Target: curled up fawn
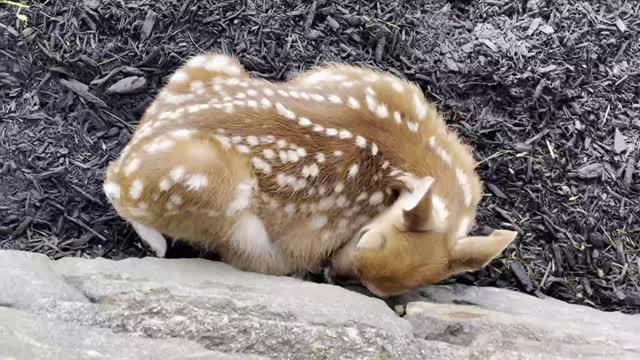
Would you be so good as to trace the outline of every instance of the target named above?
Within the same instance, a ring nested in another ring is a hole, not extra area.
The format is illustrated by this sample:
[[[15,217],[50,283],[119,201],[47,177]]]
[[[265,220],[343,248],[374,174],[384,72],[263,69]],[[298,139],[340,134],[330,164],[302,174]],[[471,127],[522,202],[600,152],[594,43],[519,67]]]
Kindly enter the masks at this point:
[[[468,236],[483,192],[470,147],[462,144],[416,85],[398,77],[375,70],[340,64],[324,65],[280,83],[254,78],[231,56],[209,53],[191,58],[175,72],[144,115],[136,132],[118,159],[109,165],[104,186],[105,194],[120,216],[127,220],[143,240],[161,257],[166,254],[166,235],[220,255],[224,261],[242,270],[278,275],[317,270],[327,262],[336,276],[356,279],[379,297],[398,295],[422,285],[434,284],[461,272],[479,270],[497,256],[514,240],[517,233],[500,229],[487,236]]]

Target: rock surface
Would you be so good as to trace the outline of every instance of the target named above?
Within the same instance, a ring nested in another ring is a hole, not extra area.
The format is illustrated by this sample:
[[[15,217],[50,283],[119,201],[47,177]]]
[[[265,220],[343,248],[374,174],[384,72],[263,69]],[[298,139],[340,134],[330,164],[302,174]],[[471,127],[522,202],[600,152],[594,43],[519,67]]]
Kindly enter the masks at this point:
[[[640,346],[633,336],[640,331],[640,316],[608,313],[547,299],[543,300],[506,290],[457,286],[435,286],[419,290],[410,296],[393,300],[408,303],[403,319],[381,300],[338,287],[294,279],[241,272],[225,264],[199,259],[178,259],[136,258],[121,260],[66,258],[56,261],[39,254],[16,251],[0,251],[0,359],[337,359],[553,359],[640,358]]]

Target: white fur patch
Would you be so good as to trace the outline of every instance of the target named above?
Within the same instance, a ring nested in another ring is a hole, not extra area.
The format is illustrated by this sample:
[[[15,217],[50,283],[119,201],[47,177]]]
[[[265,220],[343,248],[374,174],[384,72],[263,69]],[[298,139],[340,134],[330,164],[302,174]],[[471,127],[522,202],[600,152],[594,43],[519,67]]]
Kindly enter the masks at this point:
[[[189,177],[185,183],[185,184],[189,190],[193,190],[195,191],[200,190],[208,186],[208,179],[206,175],[202,174],[198,173],[200,174],[194,174]]]
[[[276,103],[275,106],[277,113],[286,118],[292,120],[296,119],[296,114],[292,111],[290,110],[280,103]]]
[[[315,215],[311,220],[311,228],[314,230],[319,230],[325,226],[328,222],[328,220],[327,216],[323,215]]]
[[[361,106],[359,101],[355,98],[353,97],[349,97],[347,101],[347,105],[349,108],[356,109],[360,109]]]
[[[363,137],[359,135],[357,136],[356,137],[356,141],[355,141],[357,146],[363,148],[365,148],[367,143],[366,139]]]
[[[181,180],[185,174],[186,172],[185,168],[183,166],[179,166],[177,167],[172,169],[169,174],[171,178],[172,179],[177,182]]]
[[[370,196],[369,200],[369,204],[372,205],[377,205],[382,203],[384,199],[384,195],[382,192],[378,191],[377,191]]]
[[[338,137],[341,139],[349,139],[353,137],[353,134],[349,131],[345,129],[343,129],[339,131]]]
[[[119,185],[115,183],[111,182],[106,182],[103,186],[103,190],[108,199],[112,200],[112,201],[120,198],[120,194],[121,190]]]
[[[448,212],[447,206],[443,199],[437,195],[432,195],[432,204],[433,222],[438,229],[438,231],[442,231],[446,225],[447,219],[449,215],[449,210]]]
[[[189,81],[189,77],[187,73],[186,72],[182,70],[178,70],[172,75],[170,80],[171,82],[180,83],[184,83],[188,81]]]
[[[142,194],[144,187],[143,181],[139,179],[135,179],[131,184],[131,186],[129,189],[129,195],[130,195],[132,199],[136,200],[140,198]]]
[[[157,230],[145,225],[135,222],[131,222],[132,226],[136,232],[145,243],[155,252],[158,257],[164,257],[166,253],[167,245],[166,240],[162,234]]]
[[[311,120],[305,117],[300,117],[298,121],[299,125],[303,127],[307,127],[312,125],[312,124]]]
[[[355,177],[358,174],[359,170],[359,164],[356,163],[352,165],[351,166],[349,169],[348,176],[351,178]]]
[[[253,166],[259,171],[267,175],[271,173],[272,169],[271,167],[267,162],[262,159],[258,157],[254,157],[251,161]]]
[[[139,158],[135,158],[131,160],[125,168],[124,171],[125,176],[129,176],[138,169],[141,163],[141,161]]]
[[[420,96],[419,94],[415,93],[413,98],[416,115],[419,120],[423,120],[427,115],[428,109],[426,104]]]
[[[231,234],[231,241],[236,250],[241,252],[251,258],[256,260],[268,258],[269,259],[276,257],[277,251],[274,246],[261,219],[251,213],[243,213],[233,227]]]
[[[257,183],[253,180],[245,180],[238,184],[235,192],[234,197],[230,203],[228,208],[226,212],[227,216],[231,216],[241,211],[246,209],[250,206],[252,197]]]
[[[145,149],[150,153],[157,153],[171,149],[175,144],[175,142],[171,140],[167,139],[157,139],[151,143],[147,145],[146,145]]]

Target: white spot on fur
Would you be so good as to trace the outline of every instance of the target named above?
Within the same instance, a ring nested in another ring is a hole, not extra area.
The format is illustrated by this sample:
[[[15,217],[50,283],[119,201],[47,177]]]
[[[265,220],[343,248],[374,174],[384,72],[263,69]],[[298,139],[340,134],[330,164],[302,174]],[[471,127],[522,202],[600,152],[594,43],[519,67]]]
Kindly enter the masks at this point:
[[[254,157],[251,161],[253,166],[258,170],[263,173],[267,175],[271,173],[272,169],[270,165],[265,161],[262,159],[258,157]]]
[[[359,164],[355,163],[349,168],[348,177],[352,178],[354,177],[358,174],[359,170]]]
[[[169,199],[173,204],[177,206],[181,206],[183,204],[183,200],[181,196],[177,194],[172,194]]]
[[[131,183],[131,187],[129,189],[129,194],[132,199],[136,200],[140,198],[142,194],[144,187],[142,180],[138,179],[136,179]]]
[[[276,142],[276,138],[272,135],[265,135],[267,136],[262,136],[260,137],[260,141],[264,144],[272,144]]]
[[[302,173],[305,178],[318,176],[319,172],[319,167],[318,165],[314,163],[314,164],[306,166],[307,165],[303,166],[303,168]]]
[[[283,163],[287,163],[288,161],[288,156],[287,151],[282,150],[278,152],[279,157],[281,162]]]
[[[325,162],[326,158],[324,154],[322,153],[316,153],[316,160],[320,163],[321,163]]]
[[[176,138],[186,140],[190,138],[196,131],[191,129],[179,129],[171,132],[171,135]]]
[[[266,109],[271,107],[272,105],[271,101],[270,100],[266,98],[262,98],[260,101],[261,106]]]
[[[396,111],[393,113],[393,117],[394,119],[397,124],[401,124],[402,120],[400,112]]]
[[[159,183],[159,187],[161,191],[168,191],[171,187],[171,183],[169,179],[165,178],[163,178]]]
[[[349,108],[356,109],[360,109],[361,106],[359,101],[355,98],[353,97],[349,97],[347,101],[347,105]]]
[[[343,151],[339,150],[337,150],[333,152],[334,156],[339,157],[340,157],[344,154]]]
[[[180,83],[184,83],[188,81],[189,81],[189,77],[187,73],[185,71],[179,70],[172,75],[170,82]]]
[[[311,220],[311,228],[314,230],[319,230],[325,226],[328,222],[328,220],[327,216],[323,215],[315,215]]]
[[[172,169],[169,174],[171,178],[172,179],[176,182],[179,182],[184,176],[186,172],[185,168],[183,166],[179,166],[177,167]]]
[[[335,185],[334,191],[339,194],[340,193],[344,190],[344,183],[340,182],[336,182],[338,183]]]
[[[264,149],[263,152],[263,156],[267,159],[273,159],[275,156],[275,152],[271,149]]]
[[[231,148],[231,143],[229,138],[225,136],[216,135],[215,138],[218,140],[225,150],[227,150]]]
[[[364,201],[365,200],[369,197],[368,193],[365,192],[361,192],[357,197],[355,201],[358,202]]]
[[[377,116],[382,119],[386,118],[389,116],[389,112],[386,104],[379,104],[376,108],[375,112],[376,116]]]
[[[327,128],[326,131],[327,136],[333,137],[337,135],[338,135],[338,130],[334,128]]]
[[[415,93],[413,97],[414,104],[416,115],[419,120],[423,120],[427,116],[427,112],[428,110],[427,106],[423,100],[418,93]]]
[[[374,97],[376,96],[376,92],[373,88],[369,86],[369,87],[366,88],[365,91],[368,96]]]
[[[348,202],[346,197],[344,195],[340,195],[336,200],[336,205],[341,208],[345,207],[345,206],[347,203]]]
[[[189,190],[193,190],[195,191],[200,190],[204,188],[208,185],[208,179],[206,175],[204,174],[199,173],[197,174],[193,174],[189,177],[185,183],[185,184]]]
[[[251,200],[256,184],[255,180],[244,180],[239,183],[236,188],[234,196],[228,207],[226,212],[227,216],[232,216],[237,213],[248,208],[251,204]]]
[[[384,195],[382,192],[378,191],[377,191],[370,196],[369,200],[369,204],[372,205],[377,205],[382,203],[384,199]]]
[[[300,117],[298,121],[299,125],[305,127],[311,126],[312,124],[311,120],[305,117]]]
[[[297,152],[293,150],[288,150],[287,153],[288,158],[291,162],[295,162],[299,161],[299,157],[300,158]]]
[[[175,144],[175,142],[171,140],[167,139],[156,139],[145,147],[146,151],[150,153],[157,153],[171,149]]]
[[[251,135],[247,137],[247,143],[251,146],[255,146],[259,145],[259,141],[257,137],[252,135]]]
[[[296,114],[292,111],[288,109],[283,105],[280,103],[276,103],[275,106],[277,113],[286,118],[292,120],[296,119]]]
[[[334,207],[335,203],[333,197],[325,197],[320,200],[318,204],[318,208],[322,211],[325,211],[330,209]]]
[[[377,145],[378,144],[373,143],[371,147],[371,152],[373,156],[376,156],[378,153],[379,149]]]
[[[419,124],[415,122],[408,121],[407,124],[408,129],[413,132],[416,133],[418,132]]]
[[[319,94],[311,94],[310,97],[315,101],[319,102],[323,102],[325,99],[325,97]]]
[[[432,148],[436,153],[447,165],[451,165],[452,161],[452,160],[449,154],[442,148],[436,143],[436,138],[432,136],[429,140],[429,143]]]
[[[280,148],[285,148],[287,145],[287,141],[283,139],[279,139],[278,141],[277,139],[276,145]]]
[[[275,93],[272,89],[268,88],[264,88],[263,91],[263,93],[267,96],[271,96],[275,95]]]
[[[285,213],[289,216],[291,216],[295,214],[296,210],[296,205],[293,203],[288,203],[284,208]]]
[[[307,153],[305,149],[303,148],[296,148],[296,151],[299,157],[306,157]]]
[[[366,146],[367,142],[365,138],[359,135],[357,136],[356,137],[356,141],[355,141],[357,146],[362,148],[366,148]]]
[[[247,102],[247,106],[251,107],[249,108],[257,109],[258,107],[258,102],[254,100],[248,100]]]
[[[111,182],[106,182],[103,186],[103,190],[108,199],[113,200],[119,199],[121,190],[119,185],[115,183]]]
[[[246,154],[250,153],[250,148],[248,146],[244,145],[237,145],[236,148],[237,151],[241,153]]]
[[[136,171],[139,167],[141,163],[141,161],[139,158],[135,158],[131,160],[125,168],[124,171],[125,176],[129,176]]]
[[[332,94],[333,95],[329,95],[328,98],[329,102],[337,104],[341,104],[342,102],[341,98],[339,96]]]
[[[341,139],[349,139],[353,137],[353,135],[350,131],[343,129],[339,131],[339,133],[338,137]]]
[[[258,92],[254,89],[248,89],[247,92],[248,95],[254,97],[258,95]]]
[[[392,84],[392,86],[393,90],[400,94],[404,93],[405,89],[401,82],[397,81],[393,81]]]
[[[279,89],[278,88],[277,93],[283,97],[289,97],[289,93],[281,89]]]
[[[387,160],[385,160],[382,165],[382,169],[386,169],[390,166],[390,162]]]
[[[446,223],[449,213],[446,205],[444,201],[441,197],[437,195],[432,195],[432,210],[434,221],[434,223],[439,230],[443,230],[446,225]]]

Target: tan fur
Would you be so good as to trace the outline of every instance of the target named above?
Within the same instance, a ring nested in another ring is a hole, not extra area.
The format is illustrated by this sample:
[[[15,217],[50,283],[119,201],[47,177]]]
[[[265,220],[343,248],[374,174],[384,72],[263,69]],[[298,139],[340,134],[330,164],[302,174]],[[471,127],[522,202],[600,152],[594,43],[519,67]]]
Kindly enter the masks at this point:
[[[499,254],[510,242],[491,242],[471,266],[463,265],[457,241],[463,240],[472,224],[483,190],[470,149],[448,130],[443,119],[414,84],[378,71],[346,65],[326,65],[298,75],[286,82],[275,83],[250,77],[235,59],[223,55],[207,54],[191,59],[175,73],[142,118],[140,126],[118,160],[109,165],[104,190],[121,217],[222,255],[225,261],[244,270],[281,274],[317,269],[331,256],[338,275],[358,277],[379,296],[400,293],[423,284],[437,282],[457,272],[477,269]],[[361,229],[373,230],[362,236],[371,247],[357,246]],[[398,208],[413,203],[414,209]],[[250,192],[250,199],[238,195]],[[262,225],[269,239],[262,237]]]

